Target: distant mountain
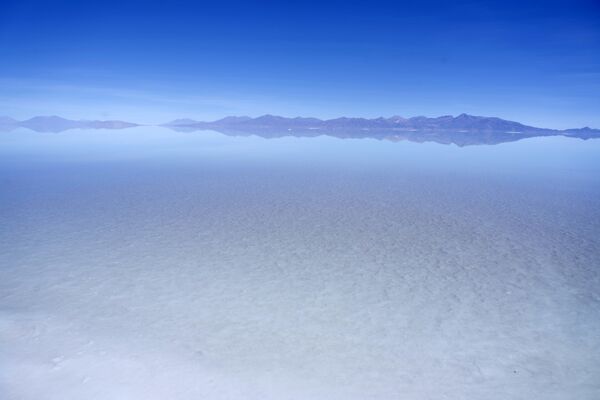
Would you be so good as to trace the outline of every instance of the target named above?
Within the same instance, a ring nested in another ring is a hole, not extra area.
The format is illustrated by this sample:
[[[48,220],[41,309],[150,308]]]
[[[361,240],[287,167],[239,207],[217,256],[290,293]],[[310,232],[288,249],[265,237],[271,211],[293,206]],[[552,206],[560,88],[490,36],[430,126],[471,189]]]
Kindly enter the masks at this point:
[[[70,129],[120,129],[138,126],[138,124],[115,120],[104,121],[96,120],[70,120],[56,116],[37,116],[21,122],[8,117],[0,117],[0,127],[4,130],[14,129],[18,127],[23,127],[40,132],[61,132]]]
[[[387,118],[382,117],[373,119],[343,117],[334,119],[322,120],[315,118],[306,118],[300,117],[292,118],[270,115],[264,115],[256,118],[242,117],[228,117],[210,122],[196,121],[187,119],[183,120],[176,120],[166,124],[166,126],[205,128],[219,127],[224,128],[257,128],[295,130],[299,129],[330,130],[346,129],[378,130],[434,131],[447,130],[462,132],[487,132],[546,133],[551,134],[554,130],[533,127],[493,117],[484,117],[462,114],[456,117],[448,116],[433,118],[420,116],[406,119],[398,116]]]
[[[600,130],[587,127],[582,128],[570,129],[560,131],[563,135],[575,137],[585,139],[598,138]]]
[[[455,116],[447,115],[433,118],[421,116],[409,118],[395,116],[388,118],[383,117],[372,119],[344,117],[326,120],[298,117],[292,118],[270,115],[264,115],[256,118],[242,117],[228,117],[210,122],[187,120],[177,120],[164,125],[179,130],[213,130],[230,135],[256,135],[264,137],[299,136],[313,136],[324,135],[347,138],[372,138],[392,140],[430,141],[462,145],[487,143],[491,144],[518,140],[530,137],[560,135],[586,139],[600,137],[600,130],[590,128],[559,130],[534,127],[494,117],[473,116],[466,114]]]
[[[340,138],[369,138],[394,141],[433,142],[463,146],[479,144],[496,144],[540,136],[565,136],[583,139],[600,138],[600,130],[587,127],[575,129],[558,130],[534,127],[494,117],[487,117],[464,114],[456,116],[447,115],[433,118],[421,116],[406,118],[397,115],[387,118],[381,117],[372,119],[344,117],[326,120],[304,117],[291,118],[267,114],[256,118],[245,116],[230,116],[217,120],[208,122],[189,119],[177,119],[162,125],[178,131],[214,130],[230,136],[243,136],[254,135],[266,138],[276,138],[286,136],[309,137],[325,135]],[[138,126],[138,124],[114,120],[103,121],[97,120],[71,120],[55,116],[38,116],[27,120],[20,121],[7,117],[0,117],[0,131],[9,131],[20,127],[24,127],[40,132],[59,132],[71,129],[121,129]]]

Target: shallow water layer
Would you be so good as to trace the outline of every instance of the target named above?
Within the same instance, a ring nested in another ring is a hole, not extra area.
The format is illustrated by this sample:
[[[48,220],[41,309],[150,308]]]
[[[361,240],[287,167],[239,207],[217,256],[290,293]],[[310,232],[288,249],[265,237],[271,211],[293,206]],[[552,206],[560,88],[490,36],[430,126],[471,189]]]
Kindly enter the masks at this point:
[[[53,135],[20,130],[0,135],[0,397],[11,399],[456,399],[472,398],[489,399],[595,399],[600,397],[600,192],[600,142],[558,137],[533,139],[493,146],[457,146],[352,139],[227,137],[214,132],[185,133],[142,127],[125,131],[69,131]]]

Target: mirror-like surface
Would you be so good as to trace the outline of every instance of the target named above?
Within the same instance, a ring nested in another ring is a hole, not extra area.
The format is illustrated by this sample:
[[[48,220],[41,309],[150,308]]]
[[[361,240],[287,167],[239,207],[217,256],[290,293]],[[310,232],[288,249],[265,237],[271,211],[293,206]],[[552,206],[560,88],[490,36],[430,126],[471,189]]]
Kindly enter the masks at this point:
[[[214,132],[175,132],[167,129],[140,127],[126,130],[71,130],[55,134],[18,129],[0,135],[0,387],[6,398],[33,399],[389,399],[398,398],[421,399],[596,399],[600,394],[600,141],[555,137],[529,139],[499,145],[464,147],[366,139],[230,137]]]

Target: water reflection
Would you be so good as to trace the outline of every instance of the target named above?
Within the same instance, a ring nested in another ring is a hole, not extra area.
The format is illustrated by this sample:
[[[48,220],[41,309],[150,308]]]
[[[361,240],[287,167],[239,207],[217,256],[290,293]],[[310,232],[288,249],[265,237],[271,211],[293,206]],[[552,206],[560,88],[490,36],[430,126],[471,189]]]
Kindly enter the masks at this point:
[[[310,137],[327,136],[342,139],[374,139],[395,142],[406,141],[418,143],[431,142],[441,144],[454,144],[458,146],[481,145],[492,145],[516,141],[533,137],[548,136],[546,135],[536,135],[511,132],[481,132],[439,131],[409,131],[397,129],[303,129],[292,129],[288,130],[261,128],[257,129],[229,129],[216,127],[210,129],[228,136],[248,136],[253,135],[268,139],[287,137]],[[195,132],[201,129],[185,127],[168,127],[171,129],[182,132]],[[583,140],[588,138],[579,137]]]
[[[598,137],[594,132],[583,129],[576,132],[547,134],[527,132],[485,131],[476,132],[470,131],[451,131],[445,130],[415,131],[400,129],[347,128],[337,129],[309,128],[290,128],[286,129],[263,127],[257,128],[251,127],[234,129],[222,127],[214,127],[206,128],[182,126],[164,126],[169,129],[178,132],[198,132],[215,131],[227,136],[238,137],[256,136],[267,139],[290,137],[308,138],[324,136],[342,139],[373,139],[394,142],[407,141],[417,143],[425,143],[429,142],[447,145],[452,144],[461,147],[475,145],[493,145],[512,142],[537,137],[560,136],[587,140]],[[18,129],[25,128],[40,133],[59,133],[71,130],[98,130],[102,129],[117,130],[122,130],[139,126],[118,121],[88,121],[88,124],[32,124],[25,126],[13,124],[0,124],[0,132],[12,132]]]

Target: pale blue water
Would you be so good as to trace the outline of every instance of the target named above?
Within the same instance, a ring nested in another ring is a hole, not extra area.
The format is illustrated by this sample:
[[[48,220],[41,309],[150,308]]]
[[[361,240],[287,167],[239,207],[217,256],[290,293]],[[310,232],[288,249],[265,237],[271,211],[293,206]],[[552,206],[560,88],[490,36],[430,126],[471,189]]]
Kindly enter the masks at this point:
[[[464,147],[367,139],[230,137],[213,132],[181,133],[159,128],[143,127],[117,131],[70,131],[54,134],[18,130],[0,135],[0,397],[11,399],[215,398],[272,399],[390,398],[593,399],[600,397],[600,206],[600,141],[550,137],[502,144]]]

